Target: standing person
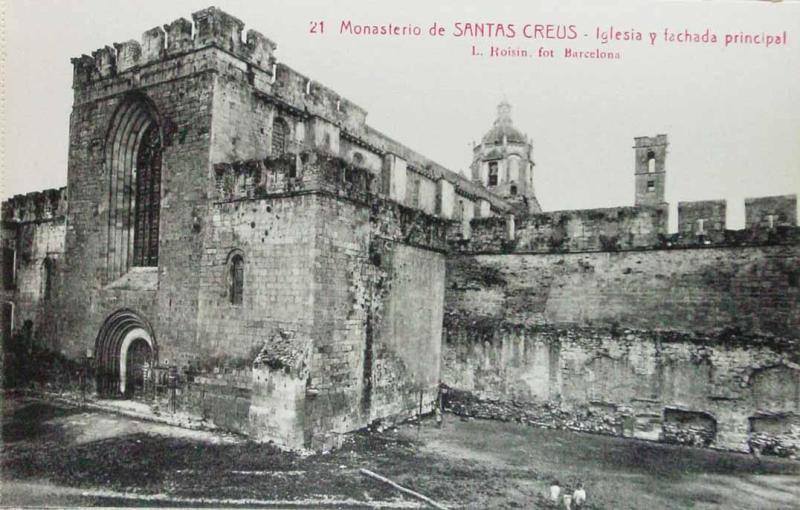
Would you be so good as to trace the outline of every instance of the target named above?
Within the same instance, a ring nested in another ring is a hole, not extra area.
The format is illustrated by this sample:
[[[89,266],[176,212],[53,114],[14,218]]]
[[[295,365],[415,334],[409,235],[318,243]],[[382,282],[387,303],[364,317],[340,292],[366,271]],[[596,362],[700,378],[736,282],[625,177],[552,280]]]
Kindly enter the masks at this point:
[[[564,506],[566,510],[572,510],[572,496],[566,493],[563,497]]]
[[[583,484],[579,482],[573,494],[572,498],[576,509],[582,508],[585,503],[586,499],[586,492]]]
[[[560,498],[561,492],[561,488],[559,482],[556,480],[552,480],[550,488],[550,499],[554,502],[558,502]]]

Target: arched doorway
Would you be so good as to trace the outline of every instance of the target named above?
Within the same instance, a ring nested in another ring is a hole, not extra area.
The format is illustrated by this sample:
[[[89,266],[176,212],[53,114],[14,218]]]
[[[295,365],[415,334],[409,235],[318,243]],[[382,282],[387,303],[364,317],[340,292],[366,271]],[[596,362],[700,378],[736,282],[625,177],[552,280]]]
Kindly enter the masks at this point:
[[[123,341],[120,351],[120,375],[119,379],[120,391],[123,397],[128,398],[142,397],[145,390],[145,378],[153,366],[154,354],[153,343],[149,334],[140,327],[129,332]]]
[[[131,398],[144,395],[146,378],[158,361],[158,348],[152,329],[146,321],[134,311],[123,309],[115,312],[108,317],[99,331],[95,344],[96,374],[98,393],[104,397],[114,397]]]

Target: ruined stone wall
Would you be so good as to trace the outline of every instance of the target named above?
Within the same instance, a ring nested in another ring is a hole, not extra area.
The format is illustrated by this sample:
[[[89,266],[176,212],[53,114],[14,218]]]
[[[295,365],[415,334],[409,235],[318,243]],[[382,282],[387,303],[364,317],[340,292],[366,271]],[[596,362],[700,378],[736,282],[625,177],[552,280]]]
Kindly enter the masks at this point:
[[[772,418],[773,441],[787,452],[797,454],[800,438],[792,418],[799,412],[800,369],[797,364],[800,348],[797,341],[776,343],[774,338],[749,335],[715,335],[583,327],[554,328],[496,324],[491,330],[468,321],[448,321],[442,378],[453,389],[447,401],[454,412],[481,417],[519,421],[550,428],[560,428],[695,445],[747,450],[759,429],[751,426],[752,420],[761,423]],[[697,418],[706,416],[714,426],[688,423],[675,417],[676,413]]]
[[[15,325],[19,327],[29,320],[39,326],[37,332],[47,327],[41,320],[47,315],[47,309],[57,297],[56,293],[59,285],[66,225],[63,218],[41,223],[27,223],[19,225],[17,229],[18,243],[16,274],[17,283],[14,294],[15,312]],[[46,259],[50,265],[50,282],[51,288],[49,296],[45,297],[47,272]]]
[[[66,199],[65,188],[16,196],[3,203],[2,220],[3,281],[2,300],[4,304],[13,303],[13,330],[18,330],[27,321],[32,321],[36,336],[47,328],[41,321],[47,316],[47,310],[57,298],[60,285],[64,251]],[[10,322],[2,328],[12,330]]]
[[[442,381],[451,388],[451,408],[457,412],[529,422],[533,424],[729,448],[743,449],[754,439],[750,423],[776,422],[781,433],[759,440],[774,452],[796,452],[798,434],[791,417],[798,412],[800,295],[796,271],[800,249],[799,245],[563,254],[455,256],[448,260]]]

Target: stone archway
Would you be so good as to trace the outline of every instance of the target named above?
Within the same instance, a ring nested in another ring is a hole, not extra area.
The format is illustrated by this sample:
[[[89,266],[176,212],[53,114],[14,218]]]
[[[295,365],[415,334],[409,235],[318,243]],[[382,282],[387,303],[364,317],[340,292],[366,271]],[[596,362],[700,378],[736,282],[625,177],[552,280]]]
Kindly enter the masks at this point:
[[[142,366],[145,364],[151,364],[155,350],[153,341],[148,332],[141,328],[137,328],[130,331],[123,340],[120,350],[120,360],[119,375],[120,393],[124,396],[129,397],[139,392],[143,382]]]
[[[138,314],[132,310],[122,309],[111,314],[102,325],[95,342],[96,375],[98,394],[107,397],[130,397],[134,386],[142,376],[141,369],[144,363],[156,364],[158,359],[158,345],[150,325]]]

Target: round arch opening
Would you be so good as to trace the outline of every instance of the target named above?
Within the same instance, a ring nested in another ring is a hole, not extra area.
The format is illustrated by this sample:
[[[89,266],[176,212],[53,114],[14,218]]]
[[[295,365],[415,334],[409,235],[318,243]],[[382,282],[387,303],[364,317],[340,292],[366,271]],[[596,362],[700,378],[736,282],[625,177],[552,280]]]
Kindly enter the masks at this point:
[[[151,328],[145,320],[135,312],[130,310],[119,310],[107,318],[100,330],[95,343],[96,375],[98,393],[103,397],[131,398],[143,392],[145,380],[149,367],[155,366],[158,361],[158,346]]]

